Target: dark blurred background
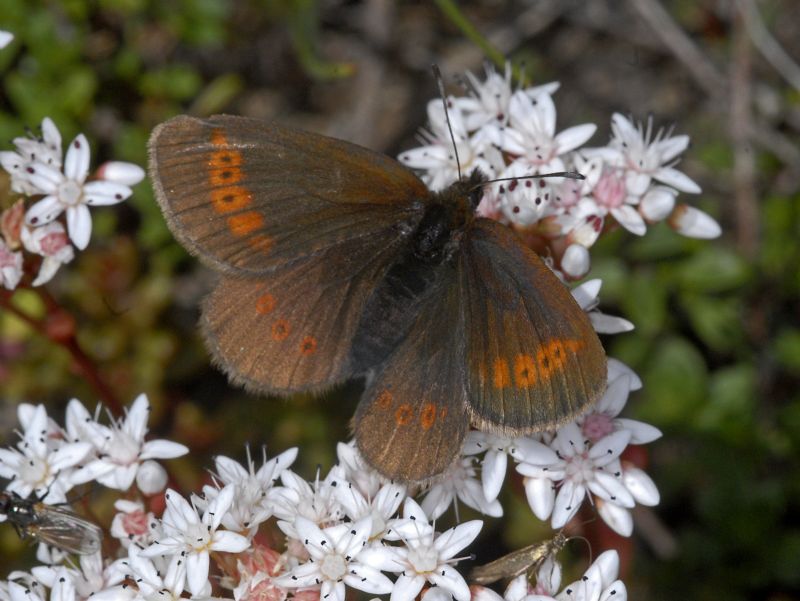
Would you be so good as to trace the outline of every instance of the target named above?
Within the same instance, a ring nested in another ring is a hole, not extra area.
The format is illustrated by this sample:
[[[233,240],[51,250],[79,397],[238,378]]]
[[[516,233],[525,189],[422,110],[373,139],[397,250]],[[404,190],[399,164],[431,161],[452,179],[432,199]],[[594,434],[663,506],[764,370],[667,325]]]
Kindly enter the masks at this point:
[[[659,426],[665,435],[640,454],[663,496],[659,507],[638,513],[630,541],[609,541],[624,551],[623,574],[631,599],[800,599],[800,304],[800,6],[796,0],[590,0],[470,1],[457,6],[483,40],[462,26],[448,2],[296,0],[67,0],[61,1],[3,0],[0,27],[15,33],[16,40],[0,54],[0,139],[9,141],[49,115],[61,129],[65,142],[83,131],[93,144],[93,165],[112,158],[146,164],[146,140],[153,126],[179,112],[200,115],[225,112],[281,121],[355,142],[393,155],[416,144],[415,133],[425,122],[426,102],[437,95],[429,65],[438,63],[452,93],[463,94],[453,77],[467,69],[482,75],[486,43],[524,69],[531,83],[562,82],[556,100],[559,128],[592,121],[600,128],[589,145],[606,144],[612,111],[647,119],[693,138],[680,167],[704,188],[702,196],[683,199],[714,215],[724,228],[721,240],[687,240],[660,224],[639,240],[624,231],[612,232],[592,249],[592,277],[603,277],[602,310],[634,321],[637,330],[604,340],[610,353],[639,372],[645,387],[630,399],[626,414]],[[345,439],[361,386],[357,380],[322,399],[263,400],[233,388],[210,365],[196,328],[198,305],[213,277],[172,240],[145,181],[125,204],[95,211],[92,245],[48,285],[52,299],[19,290],[13,303],[46,321],[74,320],[78,342],[124,405],[145,391],[153,402],[152,433],[186,443],[193,454],[170,464],[176,487],[198,491],[214,453],[244,458],[244,444],[267,445],[271,455],[291,446],[302,446],[296,469],[308,479],[334,462],[335,441]],[[76,396],[91,408],[100,400],[63,347],[0,311],[0,439],[13,444],[17,402],[47,403],[50,414],[62,424],[65,402]],[[533,518],[516,481],[504,491],[505,520],[488,520],[479,556],[484,560],[548,536],[549,529]],[[34,552],[7,527],[0,530],[0,565],[32,566]],[[563,555],[572,578],[588,567],[588,551],[577,542]],[[6,178],[0,177],[2,209],[11,201]],[[111,509],[96,492],[100,515],[110,517]]]

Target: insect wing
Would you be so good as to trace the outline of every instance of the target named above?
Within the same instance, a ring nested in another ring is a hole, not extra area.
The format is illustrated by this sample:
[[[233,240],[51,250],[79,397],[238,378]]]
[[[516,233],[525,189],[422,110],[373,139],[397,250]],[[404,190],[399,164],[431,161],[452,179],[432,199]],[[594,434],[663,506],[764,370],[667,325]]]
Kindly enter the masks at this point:
[[[516,435],[555,428],[574,418],[597,400],[605,389],[607,373],[605,354],[587,316],[564,286],[533,251],[521,244],[511,230],[489,219],[478,219],[468,233],[460,255],[464,314],[468,327],[466,333],[468,383],[468,402],[473,424],[483,430],[510,435]]]
[[[263,274],[296,260],[339,248],[353,239],[379,239],[400,225],[420,219],[422,201],[430,195],[421,180],[395,160],[347,142],[266,122],[234,116],[216,116],[203,120],[179,115],[155,128],[149,143],[150,173],[158,200],[174,235],[189,251],[217,269],[228,273]]]
[[[407,481],[422,481],[440,473],[452,464],[461,449],[468,426],[468,416],[465,401],[465,380],[463,366],[463,325],[460,319],[458,297],[458,279],[452,267],[443,267],[442,279],[423,305],[409,333],[370,381],[359,404],[355,418],[355,434],[358,447],[366,461],[387,477]]]
[[[37,503],[35,509],[37,521],[26,528],[27,533],[45,543],[71,553],[85,555],[97,552],[101,548],[103,533],[100,527],[70,511],[54,506]]]
[[[484,585],[493,583],[504,578],[512,578],[529,571],[538,568],[547,557],[557,554],[563,547],[567,540],[563,533],[558,533],[553,539],[514,551],[482,566],[475,567],[470,574],[470,580],[478,584]]]
[[[348,357],[364,305],[405,239],[395,231],[393,237],[387,235],[378,239],[348,241],[335,249],[329,249],[312,258],[304,259],[257,278],[222,276],[216,288],[204,303],[201,324],[209,348],[215,360],[234,382],[254,391],[281,394],[303,391],[319,391],[353,375]]]

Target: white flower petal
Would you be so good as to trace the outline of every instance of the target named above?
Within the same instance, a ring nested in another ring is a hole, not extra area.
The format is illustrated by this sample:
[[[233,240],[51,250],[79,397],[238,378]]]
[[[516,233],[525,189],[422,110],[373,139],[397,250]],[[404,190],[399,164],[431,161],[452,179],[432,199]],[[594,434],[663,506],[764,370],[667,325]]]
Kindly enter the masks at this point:
[[[64,208],[55,195],[48,195],[43,198],[31,206],[25,214],[25,221],[28,226],[38,226],[43,225],[52,221],[62,213]]]
[[[390,601],[413,601],[422,589],[426,581],[424,577],[415,574],[412,576],[401,574],[395,582],[390,597]]]
[[[79,134],[70,144],[67,150],[64,162],[64,174],[66,178],[82,184],[88,175],[90,162],[90,149],[88,141],[83,134]]]
[[[674,209],[677,192],[673,189],[662,186],[654,186],[643,197],[640,204],[639,209],[644,218],[650,222],[658,222],[664,220],[671,214]]]
[[[483,520],[472,520],[461,524],[444,532],[435,540],[434,547],[438,551],[440,559],[449,559],[453,557],[460,551],[472,543],[479,533],[483,525]]]
[[[609,356],[608,361],[608,381],[612,381],[621,374],[627,374],[630,378],[630,390],[632,391],[642,389],[642,382],[638,375],[629,367],[619,360]]]
[[[66,208],[67,222],[67,227],[70,238],[79,250],[85,249],[91,237],[92,225],[91,215],[86,205],[81,204]]]
[[[210,559],[208,551],[188,553],[185,558],[186,566],[186,580],[188,590],[194,595],[200,594],[207,585],[208,581]]]
[[[626,467],[623,471],[622,478],[622,482],[636,501],[642,505],[649,506],[656,506],[660,501],[660,494],[653,480],[641,469],[634,467]]]
[[[591,263],[588,249],[580,244],[572,244],[567,247],[561,261],[561,267],[564,273],[570,277],[576,279],[583,277],[589,271]]]
[[[486,501],[491,502],[497,499],[506,475],[507,467],[507,454],[503,451],[490,450],[486,454],[482,463],[481,477],[483,491]]]
[[[607,315],[598,311],[589,312],[589,318],[595,331],[602,334],[615,334],[631,331],[636,328],[633,323],[628,320],[617,316]]]
[[[552,527],[557,529],[563,527],[577,512],[580,507],[585,496],[585,487],[581,484],[577,484],[570,480],[565,480],[557,494],[552,514],[551,523]]]
[[[444,565],[438,570],[429,575],[429,581],[451,592],[456,601],[470,601],[470,589],[463,577],[456,569],[449,565]]]
[[[589,452],[589,457],[594,460],[595,464],[599,466],[603,466],[618,458],[621,453],[622,453],[629,443],[632,434],[626,430],[621,430],[612,433],[602,438],[593,445]]]
[[[597,499],[596,503],[598,512],[605,523],[613,530],[622,536],[627,537],[631,535],[633,530],[633,522],[631,514],[629,510],[613,503]]]
[[[145,171],[138,165],[132,163],[119,161],[108,161],[99,167],[97,171],[97,177],[103,180],[120,184],[127,186],[134,186],[143,180],[145,176]]]
[[[14,36],[13,34],[7,31],[0,31],[0,49],[4,48],[13,40]]]
[[[636,235],[643,236],[647,232],[647,227],[640,213],[632,205],[624,204],[619,207],[613,208],[609,211],[617,222],[630,232]]]
[[[536,517],[543,521],[548,519],[552,512],[556,496],[554,486],[552,481],[544,478],[525,478],[524,483],[527,500],[532,511]]]
[[[127,186],[120,184],[101,180],[87,183],[83,188],[83,194],[84,202],[91,206],[105,206],[117,204],[132,196],[132,190]]]
[[[394,586],[391,580],[379,571],[369,566],[359,564],[356,565],[350,564],[350,572],[343,578],[346,585],[371,594],[386,594],[391,592]]]
[[[594,481],[589,481],[588,486],[593,493],[601,498],[627,508],[631,508],[635,506],[634,498],[622,482],[622,481],[613,475],[604,472],[598,471],[595,475]]]
[[[238,553],[246,549],[250,546],[249,540],[244,536],[234,532],[223,530],[218,530],[214,532],[210,546],[210,550],[234,553]]]
[[[630,444],[646,444],[658,439],[662,436],[662,432],[657,428],[651,425],[635,420],[624,418],[616,418],[617,427],[626,429],[631,432],[631,437]]]
[[[593,136],[597,129],[597,125],[588,123],[571,127],[564,130],[555,136],[555,140],[558,154],[563,154],[572,151],[585,143]]]
[[[186,455],[189,451],[188,447],[179,443],[167,440],[158,439],[146,442],[143,446],[139,458],[140,460],[151,459],[170,459]]]
[[[718,223],[710,216],[701,210],[685,205],[678,205],[668,221],[671,227],[684,236],[701,239],[710,239],[717,238],[721,233],[721,229]]]
[[[703,191],[698,184],[682,172],[670,167],[662,167],[652,176],[657,180],[684,192],[689,193],[698,194]]]
[[[619,571],[620,562],[618,552],[612,549],[606,551],[599,555],[593,563],[593,565],[598,571],[603,586],[606,586],[617,578]]]

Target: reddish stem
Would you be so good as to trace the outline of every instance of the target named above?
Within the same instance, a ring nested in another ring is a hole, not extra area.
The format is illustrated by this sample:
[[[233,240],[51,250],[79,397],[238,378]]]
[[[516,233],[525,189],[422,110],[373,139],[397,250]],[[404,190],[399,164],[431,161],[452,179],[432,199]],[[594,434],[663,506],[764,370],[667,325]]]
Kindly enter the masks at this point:
[[[75,364],[83,376],[114,415],[122,415],[124,409],[110,386],[103,380],[91,358],[81,349],[74,332],[65,335],[55,336],[48,329],[46,320],[36,319],[12,304],[13,292],[5,291],[0,291],[0,306],[28,325],[35,331],[66,349],[70,354]],[[45,293],[40,289],[31,289],[36,291],[46,305],[48,314],[65,311],[50,295]]]

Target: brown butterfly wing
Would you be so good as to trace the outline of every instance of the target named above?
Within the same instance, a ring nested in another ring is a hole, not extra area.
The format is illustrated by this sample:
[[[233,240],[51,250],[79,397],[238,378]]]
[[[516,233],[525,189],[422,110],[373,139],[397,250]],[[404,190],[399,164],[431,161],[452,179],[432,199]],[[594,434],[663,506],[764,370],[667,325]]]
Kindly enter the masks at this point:
[[[458,457],[468,425],[464,369],[463,328],[459,313],[457,274],[452,266],[442,267],[442,280],[435,287],[422,307],[408,335],[371,378],[358,407],[355,418],[355,435],[358,448],[369,464],[388,477],[404,481],[421,481],[441,473]]]
[[[605,389],[607,373],[605,354],[586,314],[573,299],[569,291],[544,264],[535,252],[521,244],[511,230],[492,220],[478,219],[468,233],[460,255],[464,317],[468,326],[466,339],[468,382],[468,402],[474,425],[484,430],[513,435],[550,429],[571,420],[597,401]]]
[[[227,373],[233,382],[254,391],[281,394],[305,391],[317,392],[353,376],[348,356],[365,303],[406,240],[402,237],[368,240],[350,240],[310,258],[300,260],[259,277],[223,276],[204,303],[201,324],[207,343],[216,363]]]
[[[160,204],[175,237],[195,255],[220,271],[263,274],[295,260],[338,248],[348,240],[381,237],[386,230],[414,226],[429,192],[415,175],[393,159],[346,142],[266,122],[234,116],[216,116],[203,120],[180,115],[155,128],[149,144],[151,178]]]

